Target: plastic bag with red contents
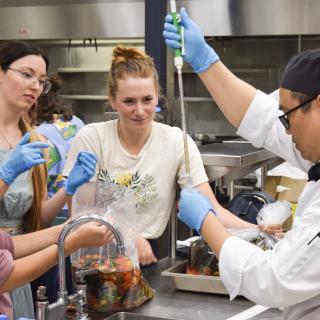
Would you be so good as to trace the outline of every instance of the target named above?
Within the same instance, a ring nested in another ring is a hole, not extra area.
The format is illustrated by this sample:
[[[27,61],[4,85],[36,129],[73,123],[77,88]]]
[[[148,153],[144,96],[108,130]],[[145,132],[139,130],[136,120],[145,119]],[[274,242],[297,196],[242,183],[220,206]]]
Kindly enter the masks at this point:
[[[200,238],[191,243],[189,250],[188,261],[186,273],[196,275],[215,276],[219,276],[218,260],[207,244],[204,239]]]
[[[101,215],[107,219],[110,224],[118,230],[123,240],[125,249],[123,253],[119,253],[116,241],[100,248],[81,249],[72,255],[72,265],[74,271],[83,270],[91,270],[91,272],[84,277],[87,284],[87,304],[89,309],[99,312],[108,312],[108,313],[131,310],[139,306],[154,296],[154,292],[142,275],[140,270],[136,251],[135,242],[136,236],[135,231],[136,211],[132,193],[125,188],[110,181],[99,181],[96,183],[90,183],[83,186],[78,190],[73,200],[72,210],[74,216],[93,213]]]

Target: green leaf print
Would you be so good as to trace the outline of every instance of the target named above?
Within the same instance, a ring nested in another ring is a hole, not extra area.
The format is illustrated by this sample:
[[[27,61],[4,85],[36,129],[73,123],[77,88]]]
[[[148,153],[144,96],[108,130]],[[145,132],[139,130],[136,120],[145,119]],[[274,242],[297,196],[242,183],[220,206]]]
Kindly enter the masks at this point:
[[[105,170],[101,169],[99,172],[98,176],[98,180],[103,182],[107,182],[114,183],[116,182],[112,179],[111,178],[107,170]]]
[[[159,197],[156,186],[156,183],[154,179],[151,175],[147,174],[140,180],[140,184],[136,187],[134,191],[134,195],[136,200],[136,204],[137,208],[146,208],[148,207]]]
[[[132,177],[131,185],[130,188],[132,189],[136,189],[141,184],[141,180],[139,175],[138,172],[138,170]]]
[[[137,209],[138,208],[146,208],[150,206],[159,196],[157,189],[156,182],[153,176],[147,174],[143,177],[141,177],[138,171],[133,174],[129,172],[120,174],[114,178],[111,178],[107,170],[103,170],[101,169],[98,176],[98,180],[102,182],[111,183],[113,188],[116,193],[122,193],[126,189],[132,190],[134,194]]]

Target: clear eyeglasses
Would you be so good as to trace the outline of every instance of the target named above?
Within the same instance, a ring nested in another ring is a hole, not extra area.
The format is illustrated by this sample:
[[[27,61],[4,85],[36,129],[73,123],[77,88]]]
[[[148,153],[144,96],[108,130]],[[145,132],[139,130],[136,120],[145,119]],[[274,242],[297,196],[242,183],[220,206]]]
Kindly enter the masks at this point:
[[[44,77],[39,79],[33,74],[31,72],[18,70],[19,69],[10,68],[6,68],[9,70],[11,70],[17,72],[23,79],[26,82],[33,86],[37,84],[38,82],[39,87],[42,88],[42,93],[44,94],[48,93],[51,87],[51,83],[48,78]]]

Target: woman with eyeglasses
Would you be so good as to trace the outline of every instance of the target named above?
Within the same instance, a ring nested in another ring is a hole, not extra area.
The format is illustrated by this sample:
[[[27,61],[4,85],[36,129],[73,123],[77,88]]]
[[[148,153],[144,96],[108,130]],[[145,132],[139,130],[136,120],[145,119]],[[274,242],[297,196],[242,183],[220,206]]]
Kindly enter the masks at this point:
[[[297,320],[305,320],[318,319],[320,312],[320,186],[320,146],[319,142],[320,128],[320,48],[299,53],[291,58],[282,76],[279,93],[280,103],[235,76],[221,61],[214,49],[207,44],[199,26],[189,18],[184,8],[180,10],[181,23],[184,27],[185,59],[199,76],[227,119],[238,129],[238,133],[258,147],[264,147],[308,173],[309,179],[300,197],[291,231],[287,232],[283,240],[277,243],[273,250],[263,251],[257,247],[233,236],[223,227],[216,217],[214,209],[208,203],[208,199],[201,194],[186,190],[181,192],[181,198],[179,208],[179,216],[182,221],[199,231],[219,258],[220,275],[232,299],[241,294],[256,303],[271,307],[283,307],[284,319]],[[172,17],[167,15],[163,35],[169,48],[181,48],[181,38],[172,22]]]
[[[29,43],[14,41],[0,43],[0,229],[12,235],[21,234],[25,232],[35,231],[48,226],[60,211],[66,202],[74,193],[78,187],[89,180],[95,172],[96,156],[87,152],[80,152],[77,156],[77,160],[67,181],[64,188],[51,199],[47,200],[47,175],[45,151],[48,147],[48,143],[40,142],[36,134],[22,118],[22,114],[27,112],[41,94],[46,94],[50,89],[51,85],[46,75],[48,67],[48,60],[45,54],[38,48]],[[33,304],[30,286],[26,285],[10,292],[14,308],[14,317],[34,317]]]

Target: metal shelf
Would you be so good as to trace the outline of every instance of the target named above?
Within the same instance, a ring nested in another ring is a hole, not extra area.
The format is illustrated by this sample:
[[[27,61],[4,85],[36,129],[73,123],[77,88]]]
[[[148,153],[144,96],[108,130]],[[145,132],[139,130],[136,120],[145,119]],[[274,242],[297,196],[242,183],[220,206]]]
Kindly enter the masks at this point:
[[[100,95],[60,95],[60,97],[64,99],[77,100],[108,100],[108,96]]]
[[[110,71],[110,69],[108,68],[77,68],[73,67],[73,68],[68,67],[66,68],[59,68],[57,69],[58,73],[101,73],[106,73]]]

